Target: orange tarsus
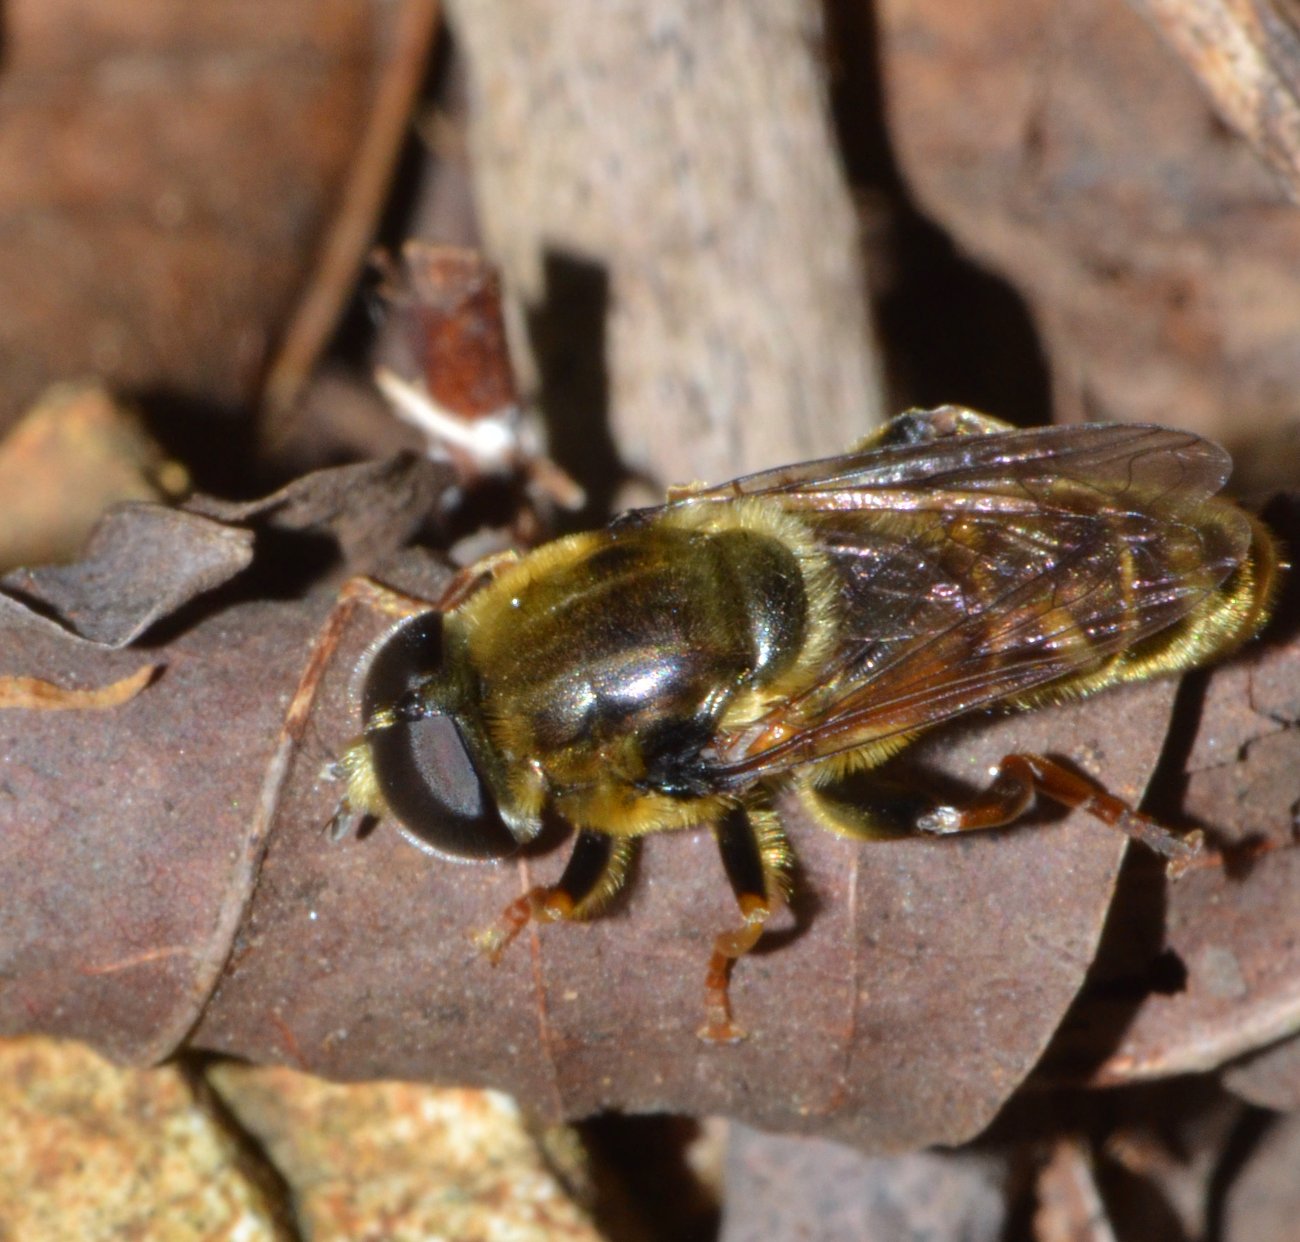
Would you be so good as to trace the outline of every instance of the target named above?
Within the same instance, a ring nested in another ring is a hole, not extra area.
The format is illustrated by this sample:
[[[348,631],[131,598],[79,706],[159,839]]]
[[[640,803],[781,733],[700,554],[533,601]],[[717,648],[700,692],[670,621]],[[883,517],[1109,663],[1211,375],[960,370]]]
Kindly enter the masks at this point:
[[[741,927],[717,934],[705,981],[705,1002],[709,1020],[698,1032],[699,1039],[709,1043],[722,1044],[736,1043],[746,1038],[746,1032],[734,1022],[729,997],[729,975],[734,961],[752,949],[759,939],[772,912],[770,903],[754,894],[745,894],[739,901],[744,922]]]
[[[479,935],[476,939],[485,952],[491,965],[496,966],[509,946],[530,922],[547,923],[573,918],[575,909],[572,898],[562,889],[542,886],[533,888],[509,904],[502,913],[495,925]]]

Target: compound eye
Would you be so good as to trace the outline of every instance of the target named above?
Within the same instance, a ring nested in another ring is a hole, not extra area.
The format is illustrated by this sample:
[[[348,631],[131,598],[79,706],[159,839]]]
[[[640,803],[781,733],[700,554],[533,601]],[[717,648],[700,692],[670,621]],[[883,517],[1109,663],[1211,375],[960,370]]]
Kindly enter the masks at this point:
[[[465,859],[502,858],[516,851],[519,845],[502,820],[492,795],[479,773],[455,717],[445,714],[419,715],[401,712],[392,725],[368,734],[371,760],[380,793],[405,832],[417,842],[439,853]],[[416,616],[396,630],[376,654],[367,673],[361,695],[366,720],[376,712],[412,702],[411,692],[438,670],[442,657],[441,614],[433,612]]]

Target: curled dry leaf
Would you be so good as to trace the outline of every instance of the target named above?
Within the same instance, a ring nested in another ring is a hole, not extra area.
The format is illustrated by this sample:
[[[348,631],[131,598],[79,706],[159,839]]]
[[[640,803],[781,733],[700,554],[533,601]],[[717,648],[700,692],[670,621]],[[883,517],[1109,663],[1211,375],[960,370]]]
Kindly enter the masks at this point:
[[[272,532],[324,535],[335,547],[335,560],[350,573],[366,573],[412,539],[436,509],[439,496],[452,482],[449,468],[406,452],[388,458],[320,470],[294,481],[266,497],[246,502],[229,502],[210,497],[195,497],[186,508],[224,523],[250,524]]]
[[[135,641],[153,625],[200,596],[227,583],[252,563],[255,531],[313,535],[328,542],[332,550],[323,567],[345,562],[361,573],[410,540],[424,522],[448,476],[445,469],[406,453],[386,460],[322,470],[257,501],[237,503],[196,495],[182,510],[147,504],[125,505],[106,513],[95,527],[81,559],[72,563],[16,570],[0,579],[0,600],[32,605],[90,643],[118,649]],[[321,557],[309,555],[305,540],[295,565],[287,568],[281,586],[301,586],[307,576],[322,573]]]
[[[703,975],[713,934],[736,918],[709,839],[697,833],[650,838],[626,903],[587,927],[551,927],[531,934],[491,970],[472,940],[532,879],[559,871],[558,857],[525,857],[515,864],[470,866],[424,858],[383,823],[367,837],[327,848],[321,830],[337,796],[320,775],[357,725],[350,693],[355,662],[390,622],[360,611],[322,677],[286,781],[251,907],[224,977],[192,1037],[196,1045],[264,1061],[285,1061],[333,1077],[426,1078],[503,1087],[545,1118],[581,1116],[600,1110],[722,1112],[773,1127],[839,1135],[881,1150],[961,1140],[981,1129],[1034,1063],[1086,971],[1110,892],[1122,843],[1084,819],[961,841],[906,840],[863,846],[814,830],[787,807],[803,875],[794,925],[736,972],[733,995],[752,1037],[738,1048],[707,1047],[698,1041]],[[1073,708],[1010,719],[931,747],[919,759],[979,785],[996,756],[1034,743],[1099,765],[1118,792],[1136,797],[1161,738],[1171,688],[1157,685]]]
[[[84,1039],[118,1061],[149,1063],[168,1055],[192,1025],[222,966],[252,884],[267,818],[261,801],[275,757],[284,706],[300,675],[303,654],[325,609],[293,604],[252,604],[219,613],[153,652],[168,669],[146,692],[114,711],[0,712],[0,747],[5,755],[3,792],[0,796],[0,868],[7,898],[0,910],[0,1032],[60,1034]],[[16,621],[7,608],[0,616],[0,666],[66,684],[99,685],[136,671],[140,654],[95,647],[46,623]]]
[[[16,570],[0,578],[0,591],[59,618],[70,630],[92,643],[119,649],[138,638],[154,623],[205,592],[222,585],[252,563],[253,533],[180,510],[149,504],[130,504],[108,511],[95,527],[81,559],[66,565],[48,565]]]
[[[0,910],[0,1029],[8,1033],[40,1031],[84,1038],[118,1060],[146,1063],[167,1055],[192,1026],[220,971],[251,891],[286,757],[299,740],[285,732],[286,710],[298,688],[313,640],[332,602],[328,594],[316,599],[222,607],[149,651],[167,673],[115,711],[0,712],[5,768],[0,803],[0,865],[9,898]],[[91,562],[51,572],[57,613],[110,645],[95,644],[0,593],[0,671],[78,689],[100,687],[138,672],[140,653],[110,647],[158,618],[151,588],[176,608],[216,582],[215,565],[230,575],[246,560],[253,534],[194,514],[173,515],[141,505],[107,519]],[[387,551],[402,544],[426,511],[437,471],[425,462],[331,470],[273,497],[272,515],[315,521],[308,548],[338,530],[338,539],[380,556],[385,539],[375,513],[387,514]],[[298,581],[305,550],[293,542],[280,552],[284,581]],[[268,514],[253,507],[246,520],[261,525]],[[213,547],[244,555],[214,557]],[[123,601],[142,605],[134,615]]]
[[[40,679],[23,677],[0,677],[0,709],[51,710],[103,710],[120,706],[136,696],[150,683],[161,669],[162,665],[146,665],[133,674],[97,689],[68,689]]]
[[[501,1086],[545,1118],[576,1117],[603,1110],[720,1112],[766,1126],[844,1138],[877,1152],[962,1141],[981,1130],[1033,1066],[1085,976],[1110,899],[1123,841],[1084,816],[1047,813],[1035,824],[962,839],[851,843],[815,829],[785,807],[801,866],[800,900],[769,946],[737,967],[732,998],[752,1037],[739,1047],[706,1047],[695,1038],[712,935],[736,919],[708,837],[691,833],[650,838],[626,902],[589,926],[533,929],[493,971],[471,940],[531,881],[558,873],[560,858],[530,854],[505,865],[460,865],[423,856],[385,824],[363,838],[331,846],[322,831],[339,793],[323,772],[356,730],[355,665],[391,620],[359,607],[331,619],[329,592],[297,601],[228,603],[151,650],[169,669],[153,687],[113,713],[3,713],[6,785],[0,805],[3,883],[14,898],[0,914],[6,988],[0,991],[0,1030],[75,1033],[122,1060],[155,1060],[182,1042],[342,1078],[391,1077]],[[913,767],[977,788],[1003,753],[1039,749],[1067,756],[1135,801],[1161,748],[1174,687],[1159,683],[1060,708],[970,724],[928,741],[909,758]],[[94,647],[39,618],[16,619],[9,603],[0,637],[2,667],[99,684],[123,674],[128,654]],[[395,586],[433,596],[442,572],[411,556],[384,574]],[[350,494],[338,474],[319,480],[332,512],[366,504],[376,480],[355,474]]]

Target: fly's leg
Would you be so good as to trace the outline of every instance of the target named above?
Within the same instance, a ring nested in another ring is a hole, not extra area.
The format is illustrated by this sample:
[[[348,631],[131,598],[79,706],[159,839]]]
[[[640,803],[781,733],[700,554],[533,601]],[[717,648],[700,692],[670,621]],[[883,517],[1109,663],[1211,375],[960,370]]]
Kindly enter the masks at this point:
[[[344,613],[344,620],[360,604],[387,616],[402,619],[433,611],[447,612],[455,608],[487,582],[518,561],[519,553],[510,549],[489,554],[455,571],[435,599],[431,600],[412,595],[365,576],[358,576],[347,580],[340,589],[336,609]]]
[[[911,783],[870,771],[822,784],[806,780],[795,786],[806,808],[820,822],[835,833],[863,841],[891,840],[914,835],[918,820],[935,809],[936,799]]]
[[[745,1038],[745,1032],[733,1019],[729,995],[729,979],[733,963],[756,945],[771,915],[785,897],[788,886],[791,854],[774,812],[769,809],[737,805],[713,827],[724,867],[743,919],[741,926],[717,935],[705,979],[706,1023],[697,1034],[708,1043],[735,1043]]]
[[[1004,826],[1025,812],[1037,792],[1071,808],[1079,808],[1138,841],[1167,860],[1166,870],[1171,877],[1183,873],[1203,848],[1203,834],[1197,830],[1181,836],[1115,798],[1091,780],[1046,757],[1033,754],[1013,754],[1002,758],[989,788],[961,806],[941,804],[916,820],[917,830],[938,835]]]
[[[444,612],[451,611],[480,588],[519,560],[519,552],[512,550],[502,550],[485,556],[476,561],[457,570],[445,586],[435,606],[439,610]]]
[[[534,887],[506,907],[496,924],[475,938],[493,965],[497,964],[506,948],[530,922],[547,923],[563,920],[582,920],[596,915],[622,888],[635,850],[635,841],[630,838],[618,838],[583,829],[578,834],[571,857],[557,885]]]
[[[360,605],[367,607],[385,616],[402,619],[427,612],[438,607],[436,603],[418,596],[414,596],[365,576],[358,576],[346,580],[340,589],[336,607],[350,612]]]

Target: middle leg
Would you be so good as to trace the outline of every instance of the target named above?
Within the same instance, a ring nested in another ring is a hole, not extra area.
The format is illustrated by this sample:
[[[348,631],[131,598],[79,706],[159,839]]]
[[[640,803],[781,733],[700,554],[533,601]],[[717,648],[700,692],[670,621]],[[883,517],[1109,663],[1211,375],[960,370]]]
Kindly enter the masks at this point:
[[[735,1043],[745,1038],[745,1031],[734,1022],[729,997],[729,977],[734,962],[755,946],[773,912],[787,896],[792,856],[774,809],[739,804],[726,813],[714,828],[724,868],[742,916],[741,926],[717,935],[706,976],[705,996],[708,1019],[698,1033],[702,1040],[712,1043]]]

